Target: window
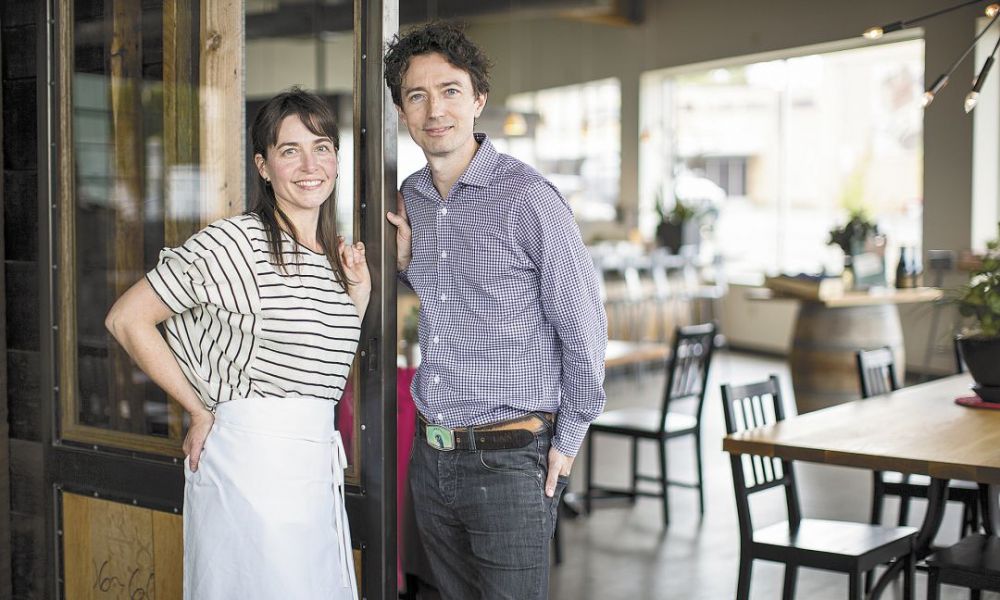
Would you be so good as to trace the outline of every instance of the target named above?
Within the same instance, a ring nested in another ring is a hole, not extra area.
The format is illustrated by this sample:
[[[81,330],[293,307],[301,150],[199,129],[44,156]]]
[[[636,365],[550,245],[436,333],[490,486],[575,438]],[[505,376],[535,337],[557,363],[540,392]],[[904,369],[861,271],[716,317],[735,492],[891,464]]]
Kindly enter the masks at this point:
[[[507,99],[506,107],[511,115],[527,115],[525,122],[531,126],[523,137],[512,136],[505,140],[506,151],[536,168],[554,184],[568,200],[578,221],[616,221],[620,191],[620,119],[621,87],[618,79],[606,79],[581,84],[513,95]]]
[[[838,272],[843,263],[838,250],[827,245],[830,229],[845,220],[848,209],[862,207],[875,217],[893,248],[920,245],[921,239],[923,41],[911,40],[891,44],[711,68],[648,73],[643,76],[640,141],[640,228],[650,238],[658,220],[654,209],[659,198],[668,209],[676,197],[717,216],[712,225],[714,244],[735,271]]]
[[[60,3],[60,34],[72,41],[59,47],[59,197],[54,212],[58,229],[54,269],[58,293],[58,355],[61,437],[71,441],[178,456],[183,435],[182,411],[140,370],[104,329],[104,317],[115,299],[156,264],[161,247],[179,245],[205,224],[243,210],[243,155],[230,150],[242,147],[242,81],[227,75],[242,59],[241,15],[221,16],[207,7],[201,16],[211,20],[215,36],[212,56],[199,57],[198,9],[172,11],[172,3],[137,2],[95,3]]]

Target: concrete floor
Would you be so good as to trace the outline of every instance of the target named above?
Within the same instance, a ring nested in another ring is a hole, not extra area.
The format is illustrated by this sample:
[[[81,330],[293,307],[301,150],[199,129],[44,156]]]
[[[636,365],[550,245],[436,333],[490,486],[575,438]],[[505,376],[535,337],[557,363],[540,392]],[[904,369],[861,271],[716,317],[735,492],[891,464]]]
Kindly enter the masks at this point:
[[[604,503],[590,515],[560,520],[564,562],[553,569],[550,590],[552,600],[670,600],[721,600],[734,598],[738,568],[739,538],[728,456],[720,450],[724,429],[719,390],[720,383],[758,381],[775,372],[786,386],[785,398],[793,398],[785,360],[723,351],[717,354],[712,369],[703,420],[703,451],[706,481],[706,512],[703,520],[698,517],[696,491],[671,488],[671,525],[663,529],[659,499],[639,499],[635,505]],[[804,516],[861,521],[867,521],[871,490],[870,473],[851,469],[796,463],[799,488]],[[608,409],[636,406],[658,406],[664,377],[657,373],[625,373],[607,379]],[[627,445],[612,437],[598,438],[596,482],[625,485],[627,475]],[[847,593],[847,576],[802,568],[796,598],[809,600],[844,599]],[[780,599],[783,566],[757,560],[752,576],[751,599]],[[672,478],[694,480],[693,441],[685,439],[671,443],[669,461]],[[759,527],[785,518],[782,498],[777,491],[759,494],[753,503],[755,523]],[[958,540],[960,509],[950,504],[937,542],[944,545]],[[656,473],[655,447],[651,443],[640,450],[640,472]],[[574,466],[573,491],[583,487],[583,455]],[[944,586],[942,599],[968,599],[968,591]],[[915,500],[911,510],[911,524],[917,525],[923,513],[923,503]],[[925,598],[926,575],[917,572],[917,598]],[[892,499],[886,501],[886,519],[895,519],[896,505]],[[885,598],[901,598],[899,583]],[[984,598],[1000,597],[986,592]]]

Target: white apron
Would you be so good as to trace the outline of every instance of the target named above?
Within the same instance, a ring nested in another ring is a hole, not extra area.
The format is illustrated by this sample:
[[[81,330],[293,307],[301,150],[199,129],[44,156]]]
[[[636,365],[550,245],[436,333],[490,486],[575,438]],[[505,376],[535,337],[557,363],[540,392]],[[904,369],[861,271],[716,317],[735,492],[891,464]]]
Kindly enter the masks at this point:
[[[215,423],[206,442],[197,472],[192,472],[185,459],[184,552],[184,600],[354,600],[358,599],[343,488],[346,457],[340,435],[334,428],[335,401],[312,398],[270,398],[239,399],[217,405]]]

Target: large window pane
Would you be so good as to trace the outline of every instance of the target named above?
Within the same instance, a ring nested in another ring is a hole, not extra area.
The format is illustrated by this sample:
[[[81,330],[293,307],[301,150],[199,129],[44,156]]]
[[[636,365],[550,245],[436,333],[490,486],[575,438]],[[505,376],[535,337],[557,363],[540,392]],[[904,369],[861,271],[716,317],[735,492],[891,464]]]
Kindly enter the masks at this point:
[[[861,207],[874,216],[888,236],[892,256],[900,246],[920,246],[922,191],[922,115],[919,99],[922,92],[923,42],[918,40],[872,47],[680,73],[648,74],[644,77],[641,144],[642,229],[650,234],[657,220],[653,207],[659,197],[668,208],[677,198],[717,213],[713,239],[734,270],[750,272],[838,270],[842,260],[837,250],[826,245],[830,228],[846,220],[847,211]]]

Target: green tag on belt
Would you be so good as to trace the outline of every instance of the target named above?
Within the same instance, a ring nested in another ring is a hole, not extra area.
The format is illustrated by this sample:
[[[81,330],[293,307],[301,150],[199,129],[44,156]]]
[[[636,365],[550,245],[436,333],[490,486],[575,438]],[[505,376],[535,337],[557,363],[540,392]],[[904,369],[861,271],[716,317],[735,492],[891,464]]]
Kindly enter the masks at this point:
[[[432,447],[439,450],[447,451],[454,450],[455,446],[454,432],[450,429],[445,427],[434,425],[426,425],[426,441]]]

